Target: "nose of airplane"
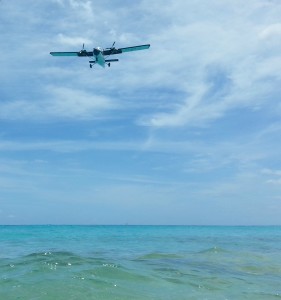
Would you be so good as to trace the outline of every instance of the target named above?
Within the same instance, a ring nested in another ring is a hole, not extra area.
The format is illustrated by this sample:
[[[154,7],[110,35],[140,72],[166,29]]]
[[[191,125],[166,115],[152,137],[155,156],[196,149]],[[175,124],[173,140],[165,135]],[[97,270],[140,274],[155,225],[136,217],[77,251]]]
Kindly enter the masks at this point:
[[[98,48],[94,48],[93,51],[93,52],[95,56],[100,55],[98,54],[102,51]]]

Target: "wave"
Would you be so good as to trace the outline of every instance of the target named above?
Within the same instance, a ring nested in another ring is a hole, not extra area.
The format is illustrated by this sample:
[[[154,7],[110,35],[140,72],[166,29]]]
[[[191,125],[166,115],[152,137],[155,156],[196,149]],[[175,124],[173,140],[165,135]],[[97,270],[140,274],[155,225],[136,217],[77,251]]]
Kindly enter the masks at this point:
[[[197,254],[216,254],[225,253],[229,253],[229,251],[225,249],[218,247],[215,246],[215,247],[208,248],[204,250],[198,251]]]
[[[150,253],[140,256],[133,260],[135,260],[136,261],[149,260],[153,260],[170,259],[179,259],[184,257],[178,254],[168,253],[153,252],[151,253]]]
[[[63,266],[68,267],[72,266],[93,265],[98,265],[96,266],[102,265],[109,261],[104,258],[100,257],[83,256],[72,252],[66,251],[46,251],[44,252],[36,252],[32,253],[19,257],[11,259],[12,258],[6,259],[1,259],[0,264],[3,268],[3,266],[10,267],[8,266],[19,267],[24,266],[32,268],[38,268],[38,266],[51,266],[52,268],[56,268],[59,266]]]

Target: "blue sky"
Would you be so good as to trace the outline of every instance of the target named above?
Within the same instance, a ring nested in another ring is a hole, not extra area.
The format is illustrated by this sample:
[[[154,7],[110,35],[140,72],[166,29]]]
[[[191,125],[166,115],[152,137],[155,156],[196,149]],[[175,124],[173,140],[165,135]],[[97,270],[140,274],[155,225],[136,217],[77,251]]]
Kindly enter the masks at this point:
[[[1,0],[0,5],[0,217],[0,224],[182,224],[259,225],[280,224],[281,204],[281,2],[272,0],[229,1],[159,0],[110,1],[106,0],[49,0],[43,1]],[[119,55],[120,61],[105,69],[97,67],[90,69],[86,58],[57,58],[49,55],[49,51],[79,51],[84,43],[87,51],[96,46],[108,47],[114,42],[120,47],[151,43],[149,50]]]

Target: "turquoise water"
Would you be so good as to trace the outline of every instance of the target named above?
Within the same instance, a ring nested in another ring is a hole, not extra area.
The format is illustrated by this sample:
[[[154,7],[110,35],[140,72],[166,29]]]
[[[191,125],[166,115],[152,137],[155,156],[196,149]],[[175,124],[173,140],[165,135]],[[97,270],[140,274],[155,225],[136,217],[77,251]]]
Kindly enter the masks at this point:
[[[281,227],[228,227],[172,226],[0,226],[0,299],[8,300],[13,299],[100,299],[215,299],[281,299]]]

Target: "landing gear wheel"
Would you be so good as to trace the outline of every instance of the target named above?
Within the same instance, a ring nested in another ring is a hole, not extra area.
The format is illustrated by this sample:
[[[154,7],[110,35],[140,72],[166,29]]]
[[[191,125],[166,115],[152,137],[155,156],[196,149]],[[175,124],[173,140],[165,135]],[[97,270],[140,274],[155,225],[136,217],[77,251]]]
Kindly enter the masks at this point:
[[[110,67],[110,63],[108,63],[108,67]]]
[[[89,68],[92,68],[92,64],[88,65],[91,67]]]

